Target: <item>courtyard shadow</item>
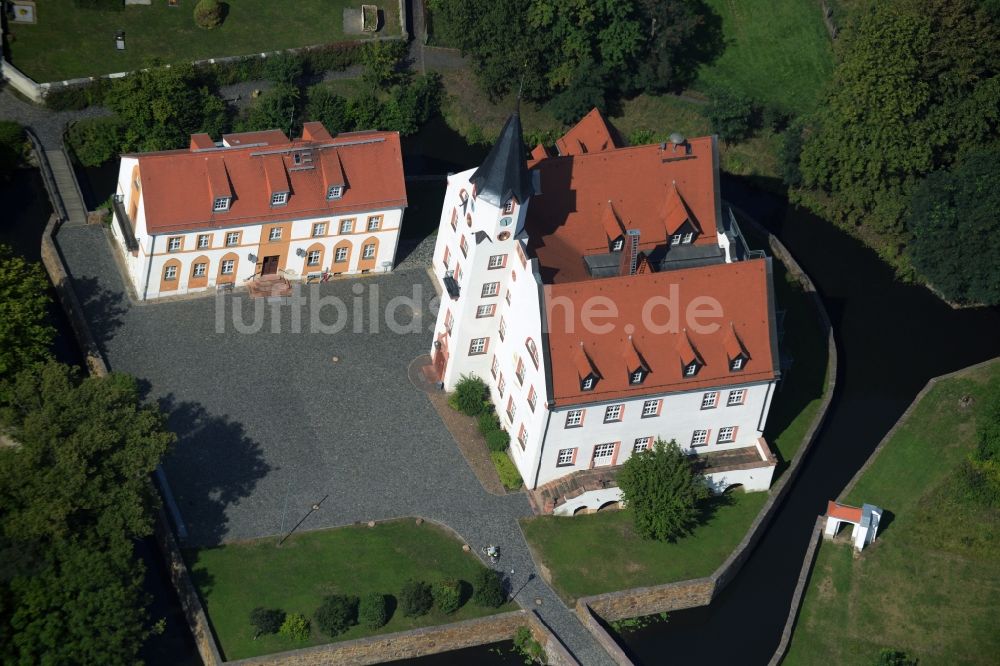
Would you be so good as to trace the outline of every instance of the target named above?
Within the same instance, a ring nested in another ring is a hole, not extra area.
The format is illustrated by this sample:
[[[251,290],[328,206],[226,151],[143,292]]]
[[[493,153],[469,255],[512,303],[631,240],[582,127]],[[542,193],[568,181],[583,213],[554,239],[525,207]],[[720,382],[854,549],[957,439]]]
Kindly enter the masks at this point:
[[[251,495],[257,483],[272,469],[263,459],[261,445],[246,436],[243,425],[226,417],[211,414],[197,402],[178,402],[171,394],[157,400],[159,407],[166,416],[168,428],[177,435],[177,441],[165,464],[171,489],[189,532],[188,545],[207,546],[220,544],[228,531],[227,507]]]
[[[107,344],[114,338],[115,334],[124,323],[124,317],[128,310],[124,294],[118,291],[113,291],[103,287],[98,279],[90,277],[73,277],[72,285],[78,297],[93,338],[101,353],[107,356]]]

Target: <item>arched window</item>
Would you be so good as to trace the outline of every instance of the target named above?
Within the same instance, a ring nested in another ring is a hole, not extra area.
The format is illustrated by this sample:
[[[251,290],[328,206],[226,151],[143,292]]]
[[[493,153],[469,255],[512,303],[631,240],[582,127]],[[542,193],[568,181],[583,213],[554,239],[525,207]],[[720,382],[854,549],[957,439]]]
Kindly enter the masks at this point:
[[[174,258],[165,262],[161,274],[160,292],[178,290],[181,279],[181,260]]]
[[[525,344],[528,352],[537,370],[539,364],[538,351],[535,343],[532,338],[528,338]]]
[[[210,265],[210,261],[208,257],[204,255],[199,255],[191,264],[189,277],[188,288],[199,288],[207,286]]]
[[[217,281],[219,284],[230,283],[235,283],[239,261],[239,257],[235,252],[231,252],[224,255],[220,261],[219,269],[219,273]]]

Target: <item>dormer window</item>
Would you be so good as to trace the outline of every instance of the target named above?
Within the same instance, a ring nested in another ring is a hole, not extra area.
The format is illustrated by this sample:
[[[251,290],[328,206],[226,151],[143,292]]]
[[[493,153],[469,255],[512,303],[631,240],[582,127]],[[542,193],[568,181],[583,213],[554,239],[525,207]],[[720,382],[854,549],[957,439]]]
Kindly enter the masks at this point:
[[[731,360],[730,367],[731,371],[737,371],[742,370],[745,362],[745,357],[739,356]]]
[[[619,237],[613,242],[612,247],[612,251],[617,252],[622,251],[624,246],[624,239]]]
[[[699,363],[696,361],[694,361],[685,366],[684,373],[685,377],[692,377],[696,375],[700,367]]]
[[[630,373],[630,384],[634,385],[638,385],[642,383],[645,377],[645,372],[641,369],[637,370],[637,371]]]
[[[227,211],[229,209],[231,198],[229,197],[218,197],[214,199],[213,208],[215,212]]]
[[[295,165],[300,165],[302,160],[301,154],[299,153],[294,153],[293,156],[293,161]]]
[[[683,238],[683,234],[675,234],[671,237],[670,244],[672,246],[676,246],[681,244]]]
[[[338,199],[342,197],[344,188],[339,185],[329,186],[327,193],[327,199],[329,200]]]
[[[593,390],[595,383],[595,379],[592,375],[583,379],[581,383],[581,389],[584,391],[588,391]]]
[[[693,232],[687,232],[689,233],[685,233],[682,240],[682,244],[689,244],[692,242],[693,238]]]
[[[283,205],[287,203],[288,197],[288,192],[276,192],[271,195],[271,206]]]

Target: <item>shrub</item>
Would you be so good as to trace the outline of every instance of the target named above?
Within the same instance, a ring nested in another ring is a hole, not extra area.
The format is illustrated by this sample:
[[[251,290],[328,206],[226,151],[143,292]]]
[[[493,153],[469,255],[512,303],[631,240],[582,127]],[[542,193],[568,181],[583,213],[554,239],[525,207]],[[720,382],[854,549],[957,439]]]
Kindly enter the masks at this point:
[[[103,104],[105,95],[111,84],[110,80],[101,78],[83,85],[50,89],[45,98],[45,105],[49,108],[56,111],[81,110],[89,106]]]
[[[505,488],[509,490],[515,490],[520,488],[523,484],[523,480],[514,464],[508,455],[504,451],[496,452],[491,452],[491,458],[497,470],[500,479]]]
[[[359,600],[356,596],[335,595],[326,596],[315,614],[315,619],[320,630],[331,636],[336,636],[344,632],[351,626],[357,624]]]
[[[361,63],[364,55],[365,43],[344,43],[327,45],[309,50],[303,54],[306,69],[313,75],[332,70],[342,70],[353,65]]]
[[[506,596],[503,588],[503,582],[499,572],[484,567],[478,572],[473,595],[473,600],[478,606],[493,608],[497,608],[503,604],[506,600]]]
[[[461,605],[461,584],[458,580],[452,579],[446,579],[437,584],[433,589],[433,597],[434,605],[442,612],[448,614],[455,612]]]
[[[294,84],[303,76],[304,70],[304,60],[301,56],[290,53],[283,53],[268,58],[264,60],[264,73],[267,79],[276,83]]]
[[[86,118],[72,124],[66,132],[66,142],[82,166],[97,166],[116,157],[121,151],[121,147],[123,127],[121,122],[117,117]]]
[[[801,154],[804,141],[803,134],[804,129],[801,123],[796,121],[791,124],[781,135],[781,141],[779,147],[779,167],[784,183],[791,187],[796,187],[802,184],[803,179],[800,167]]]
[[[500,429],[500,424],[495,414],[492,410],[486,410],[481,414],[480,414],[477,420],[478,429],[481,434],[485,436]]]
[[[525,626],[521,626],[516,631],[513,640],[514,646],[514,651],[520,654],[524,659],[524,664],[547,664],[547,657],[544,648],[539,641],[534,638],[529,628]]]
[[[226,15],[227,5],[216,0],[199,0],[194,10],[194,19],[197,26],[206,29],[212,29],[221,25]]]
[[[371,593],[361,598],[358,610],[358,623],[372,630],[380,628],[386,624],[389,618],[388,596],[378,593]]]
[[[454,409],[470,416],[476,416],[482,413],[488,394],[487,387],[483,380],[474,375],[462,375],[449,399],[449,403]]]
[[[405,616],[410,617],[417,617],[426,614],[431,608],[433,604],[433,598],[430,585],[422,581],[418,581],[410,579],[404,583],[399,598],[400,606]]]
[[[293,640],[304,641],[310,637],[310,621],[303,615],[298,612],[287,615],[279,630],[281,635]]]
[[[883,648],[874,662],[874,666],[916,666],[917,661],[908,657],[904,651],[887,648]]]
[[[751,137],[756,123],[757,110],[754,103],[750,98],[724,90],[719,90],[712,97],[709,103],[705,108],[705,114],[709,121],[713,132],[717,134],[727,143],[737,143]]]
[[[286,614],[282,611],[278,609],[269,609],[261,607],[257,607],[251,611],[249,618],[252,626],[256,630],[256,635],[275,634],[280,630],[285,619]]]
[[[486,433],[485,437],[488,449],[493,453],[502,453],[509,447],[510,441],[510,436],[506,431],[499,429]]]

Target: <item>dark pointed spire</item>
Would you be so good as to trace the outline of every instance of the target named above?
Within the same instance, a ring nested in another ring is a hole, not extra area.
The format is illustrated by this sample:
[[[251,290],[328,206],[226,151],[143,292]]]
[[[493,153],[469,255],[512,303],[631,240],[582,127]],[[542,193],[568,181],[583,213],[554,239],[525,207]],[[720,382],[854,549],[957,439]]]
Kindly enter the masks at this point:
[[[512,196],[522,205],[533,193],[532,180],[527,168],[522,132],[519,115],[516,111],[507,120],[495,144],[480,166],[469,180],[476,186],[477,196],[496,206],[501,206]]]

